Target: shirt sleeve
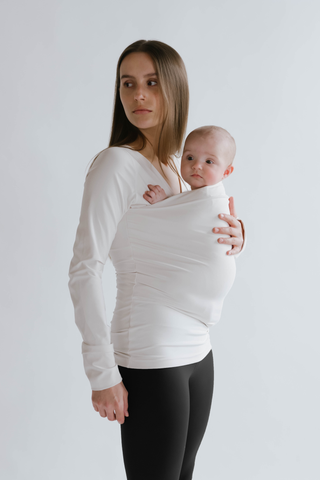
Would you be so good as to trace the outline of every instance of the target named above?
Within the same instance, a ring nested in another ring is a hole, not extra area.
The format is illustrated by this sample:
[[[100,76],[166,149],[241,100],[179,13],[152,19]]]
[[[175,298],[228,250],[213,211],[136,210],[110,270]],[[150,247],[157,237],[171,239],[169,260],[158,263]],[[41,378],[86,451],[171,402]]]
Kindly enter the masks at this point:
[[[76,324],[83,338],[82,347],[83,361],[86,374],[90,382],[92,390],[102,390],[120,383],[122,379],[115,361],[113,346],[111,342],[110,327],[107,322],[105,305],[102,286],[102,274],[114,238],[116,234],[118,224],[131,205],[135,197],[135,171],[131,156],[126,153],[124,149],[110,148],[100,153],[89,170],[85,182],[79,223],[73,250],[74,254],[70,264],[69,273],[69,288],[74,307]]]

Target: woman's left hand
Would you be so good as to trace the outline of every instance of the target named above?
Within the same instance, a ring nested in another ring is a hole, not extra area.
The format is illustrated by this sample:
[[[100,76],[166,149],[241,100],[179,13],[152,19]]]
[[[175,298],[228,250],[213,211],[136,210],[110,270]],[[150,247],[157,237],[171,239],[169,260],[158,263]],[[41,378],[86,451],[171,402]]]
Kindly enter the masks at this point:
[[[237,217],[234,205],[234,201],[233,197],[229,197],[229,205],[230,215],[224,214],[220,214],[219,217],[230,225],[226,227],[213,228],[213,232],[216,233],[225,234],[231,236],[228,238],[219,238],[217,242],[230,245],[234,246],[227,253],[227,255],[234,255],[240,252],[243,246],[244,239],[243,238],[243,228],[242,223],[235,218]]]

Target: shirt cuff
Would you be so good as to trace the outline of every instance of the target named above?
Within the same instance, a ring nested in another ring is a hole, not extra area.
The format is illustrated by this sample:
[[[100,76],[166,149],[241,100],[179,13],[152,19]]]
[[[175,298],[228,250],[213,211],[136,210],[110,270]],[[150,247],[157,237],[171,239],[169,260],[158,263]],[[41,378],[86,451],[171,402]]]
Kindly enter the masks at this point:
[[[103,390],[114,386],[121,383],[122,379],[118,367],[115,362],[113,344],[93,346],[83,343],[82,344],[82,353],[85,372],[89,380],[92,390],[97,391]]]

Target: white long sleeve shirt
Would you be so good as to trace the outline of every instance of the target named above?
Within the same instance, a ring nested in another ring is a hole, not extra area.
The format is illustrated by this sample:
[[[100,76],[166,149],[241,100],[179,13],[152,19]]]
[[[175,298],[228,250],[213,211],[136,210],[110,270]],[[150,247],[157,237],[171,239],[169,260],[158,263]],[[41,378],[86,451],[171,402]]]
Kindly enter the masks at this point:
[[[213,226],[226,226],[217,216],[221,213],[229,213],[228,200],[222,183],[173,196],[170,186],[152,164],[138,152],[122,147],[112,147],[103,151],[95,161],[86,177],[80,217],[69,274],[69,287],[75,310],[75,320],[83,338],[82,349],[85,370],[93,390],[102,390],[113,386],[122,381],[118,365],[133,368],[161,368],[185,365],[202,360],[211,349],[209,327],[219,320],[224,299],[235,278],[235,259],[225,253],[231,247],[217,242],[218,235],[212,233]],[[109,255],[115,268],[117,277],[117,299],[111,327],[106,315],[101,279],[104,266]],[[165,191],[169,198],[152,206],[142,196],[149,184],[159,184]]]

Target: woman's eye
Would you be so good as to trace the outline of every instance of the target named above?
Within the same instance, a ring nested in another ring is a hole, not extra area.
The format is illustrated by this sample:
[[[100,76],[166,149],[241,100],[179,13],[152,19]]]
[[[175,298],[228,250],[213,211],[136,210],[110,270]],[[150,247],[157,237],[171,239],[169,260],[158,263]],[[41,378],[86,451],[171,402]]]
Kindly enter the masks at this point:
[[[132,82],[124,82],[123,86],[124,84],[124,86],[129,88],[130,87],[133,85]]]
[[[148,83],[148,85],[154,86],[157,85],[157,81],[153,80],[149,80]]]

